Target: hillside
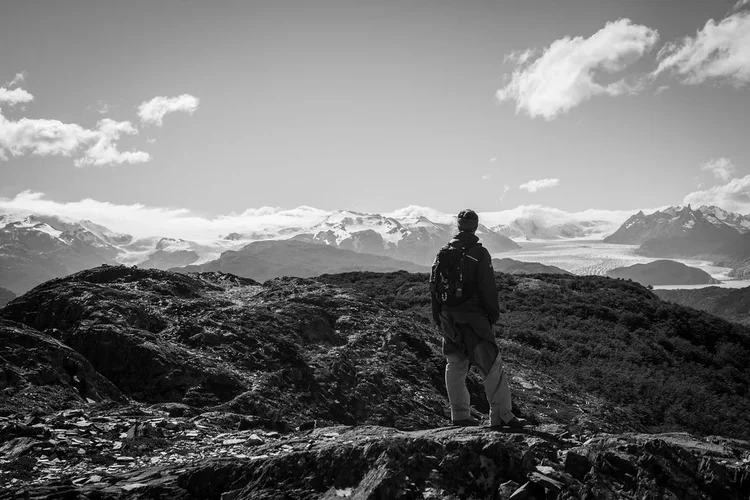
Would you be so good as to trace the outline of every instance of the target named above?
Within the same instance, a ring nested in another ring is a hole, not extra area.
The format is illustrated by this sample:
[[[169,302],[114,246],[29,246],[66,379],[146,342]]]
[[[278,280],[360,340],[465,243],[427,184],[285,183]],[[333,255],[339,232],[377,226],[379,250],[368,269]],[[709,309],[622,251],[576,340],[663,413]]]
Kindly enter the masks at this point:
[[[750,325],[750,287],[737,289],[713,287],[707,287],[696,289],[658,290],[654,292],[664,300],[707,312],[730,321]]]
[[[250,243],[238,251],[229,251],[222,253],[219,259],[199,265],[192,265],[171,269],[179,273],[215,271],[235,274],[244,277],[262,281],[279,276],[310,277],[328,273],[355,271],[369,271],[384,272],[400,270],[415,272],[428,272],[427,267],[404,261],[400,261],[387,257],[360,253],[350,250],[343,250],[330,245],[310,243],[296,240],[276,240]]]
[[[525,262],[503,257],[502,259],[492,259],[492,262],[495,272],[500,272],[510,274],[573,274],[555,266],[546,265],[536,262]]]
[[[750,388],[750,377],[745,364],[750,351],[750,329],[702,312],[665,302],[637,283],[595,276],[541,275],[531,278],[497,273],[496,277],[502,314],[496,330],[501,336],[504,356],[535,367],[539,372],[568,385],[569,390],[593,393],[637,416],[633,422],[650,430],[683,430],[699,433],[712,433],[749,439],[750,416],[744,416],[750,407],[746,397]],[[404,273],[379,274],[369,273],[351,273],[318,278],[326,283],[350,287],[380,299],[398,310],[418,314],[427,322],[431,322],[426,277]],[[714,411],[722,407],[721,416]]]
[[[12,291],[0,287],[0,308],[2,307],[16,297],[16,293],[15,295]]]
[[[630,279],[639,283],[645,286],[650,285],[682,285],[705,284],[718,284],[720,282],[701,269],[691,267],[681,263],[669,260],[657,260],[646,264],[637,264],[630,266],[620,267],[607,271],[606,275],[613,278]]]
[[[515,276],[496,274],[504,315],[496,328],[514,396],[514,410],[532,423],[521,433],[444,427],[448,423],[439,335],[431,323],[425,273],[353,273],[323,276],[317,279],[277,278],[264,283],[215,272],[188,275],[120,266],[104,266],[45,283],[0,310],[0,373],[5,373],[0,404],[0,498],[222,498],[245,499],[414,498],[453,499],[508,498],[514,491],[528,499],[628,498],[651,492],[658,497],[743,499],[750,493],[750,444],[733,438],[747,439],[750,425],[746,360],[750,345],[749,330],[706,314],[663,302],[638,284],[604,278],[560,275]],[[480,381],[473,370],[467,382],[477,417],[488,410]],[[694,434],[649,434],[645,431],[688,431]]]

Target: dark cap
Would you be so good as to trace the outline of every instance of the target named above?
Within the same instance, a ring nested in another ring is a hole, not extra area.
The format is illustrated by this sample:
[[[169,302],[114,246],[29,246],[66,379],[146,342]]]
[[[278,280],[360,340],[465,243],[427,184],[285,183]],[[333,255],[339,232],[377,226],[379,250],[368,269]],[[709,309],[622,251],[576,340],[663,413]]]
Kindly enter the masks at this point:
[[[478,229],[478,216],[476,212],[470,209],[465,209],[458,213],[457,222],[459,231],[474,232]]]

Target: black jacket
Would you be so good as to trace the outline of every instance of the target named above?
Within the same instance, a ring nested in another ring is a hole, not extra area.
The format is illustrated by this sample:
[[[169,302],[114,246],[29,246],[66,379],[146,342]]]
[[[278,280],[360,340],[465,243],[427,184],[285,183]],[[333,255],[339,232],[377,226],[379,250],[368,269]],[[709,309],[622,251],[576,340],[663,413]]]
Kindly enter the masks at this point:
[[[467,232],[460,232],[447,244],[455,248],[461,248],[474,245],[467,253],[478,260],[467,259],[468,273],[474,277],[476,285],[476,292],[472,297],[462,304],[452,307],[445,306],[438,301],[435,292],[431,293],[432,312],[435,323],[440,326],[439,314],[444,307],[447,312],[475,312],[485,314],[489,320],[491,324],[495,324],[499,318],[500,313],[498,299],[498,295],[495,283],[494,271],[491,261],[491,257],[487,249],[477,244],[479,239],[474,234]]]

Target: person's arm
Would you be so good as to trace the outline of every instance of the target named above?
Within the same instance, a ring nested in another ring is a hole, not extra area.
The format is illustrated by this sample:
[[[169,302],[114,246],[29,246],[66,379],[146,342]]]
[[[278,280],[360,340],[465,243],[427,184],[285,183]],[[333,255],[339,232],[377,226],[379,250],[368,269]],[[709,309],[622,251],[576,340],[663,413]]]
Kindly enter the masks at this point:
[[[484,309],[491,324],[495,324],[498,320],[500,315],[500,311],[498,299],[498,294],[495,282],[494,270],[492,266],[491,257],[487,249],[482,247],[482,256],[478,263],[477,278],[478,292],[480,303]]]

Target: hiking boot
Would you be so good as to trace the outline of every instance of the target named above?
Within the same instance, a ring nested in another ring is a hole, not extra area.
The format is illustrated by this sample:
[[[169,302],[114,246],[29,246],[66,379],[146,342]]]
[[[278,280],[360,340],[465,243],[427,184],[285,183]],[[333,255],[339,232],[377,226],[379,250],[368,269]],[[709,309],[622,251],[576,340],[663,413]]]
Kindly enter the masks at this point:
[[[514,416],[511,420],[503,424],[504,426],[509,427],[515,429],[519,429],[524,427],[527,423],[526,419],[516,417]]]
[[[452,420],[452,425],[455,426],[464,427],[477,426],[481,425],[479,421],[474,419],[470,417],[466,419],[456,420]]]

